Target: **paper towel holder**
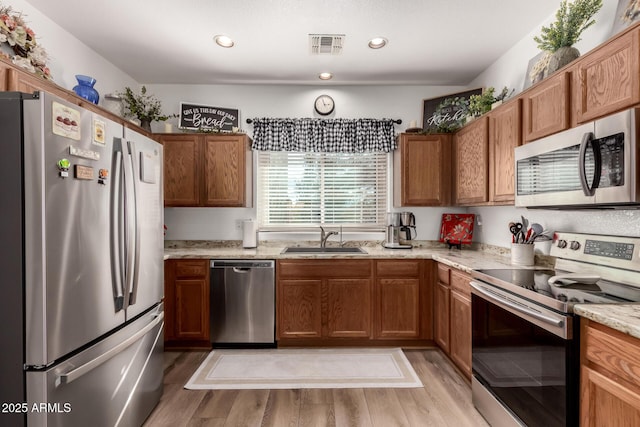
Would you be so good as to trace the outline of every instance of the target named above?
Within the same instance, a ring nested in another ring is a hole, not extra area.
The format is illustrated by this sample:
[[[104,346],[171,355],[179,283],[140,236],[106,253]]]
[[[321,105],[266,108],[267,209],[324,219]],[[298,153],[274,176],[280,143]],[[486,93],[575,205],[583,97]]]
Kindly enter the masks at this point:
[[[243,248],[257,248],[257,230],[256,223],[252,219],[248,219],[243,221]]]

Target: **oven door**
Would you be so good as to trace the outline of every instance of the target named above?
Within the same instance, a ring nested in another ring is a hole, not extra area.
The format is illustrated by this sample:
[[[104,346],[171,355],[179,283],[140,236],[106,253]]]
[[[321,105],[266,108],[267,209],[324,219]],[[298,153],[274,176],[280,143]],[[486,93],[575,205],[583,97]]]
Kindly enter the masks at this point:
[[[565,426],[578,425],[578,386],[579,352],[574,317],[549,310],[489,284],[473,281],[472,286],[472,337],[473,399],[474,405],[492,425]]]

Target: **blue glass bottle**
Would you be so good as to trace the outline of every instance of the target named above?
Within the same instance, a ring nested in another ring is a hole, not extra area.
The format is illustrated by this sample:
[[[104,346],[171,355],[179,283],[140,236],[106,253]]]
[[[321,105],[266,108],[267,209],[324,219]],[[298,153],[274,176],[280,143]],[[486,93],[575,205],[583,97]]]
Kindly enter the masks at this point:
[[[99,94],[95,88],[93,87],[97,80],[89,76],[81,75],[75,75],[79,85],[73,86],[73,91],[79,96],[86,99],[91,102],[97,105],[99,101]]]

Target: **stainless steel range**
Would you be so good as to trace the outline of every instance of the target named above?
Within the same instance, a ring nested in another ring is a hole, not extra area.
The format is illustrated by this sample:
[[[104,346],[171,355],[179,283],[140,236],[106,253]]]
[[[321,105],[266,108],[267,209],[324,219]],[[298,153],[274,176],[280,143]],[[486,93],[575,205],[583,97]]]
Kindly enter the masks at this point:
[[[472,292],[472,365],[473,369],[472,390],[474,405],[493,426],[577,426],[579,412],[579,318],[573,315],[574,304],[640,302],[640,238],[594,235],[557,232],[554,236],[551,255],[556,257],[555,269],[489,269],[473,271]]]

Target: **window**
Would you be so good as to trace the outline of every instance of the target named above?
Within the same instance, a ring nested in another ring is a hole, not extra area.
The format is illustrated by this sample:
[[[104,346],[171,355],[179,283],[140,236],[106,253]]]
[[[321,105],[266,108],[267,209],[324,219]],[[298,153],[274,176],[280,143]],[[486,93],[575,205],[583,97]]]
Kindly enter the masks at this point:
[[[258,220],[262,228],[275,227],[306,227],[330,224],[352,226],[384,227],[387,208],[388,165],[389,153],[331,153],[268,151],[260,151],[258,155],[257,200]]]

